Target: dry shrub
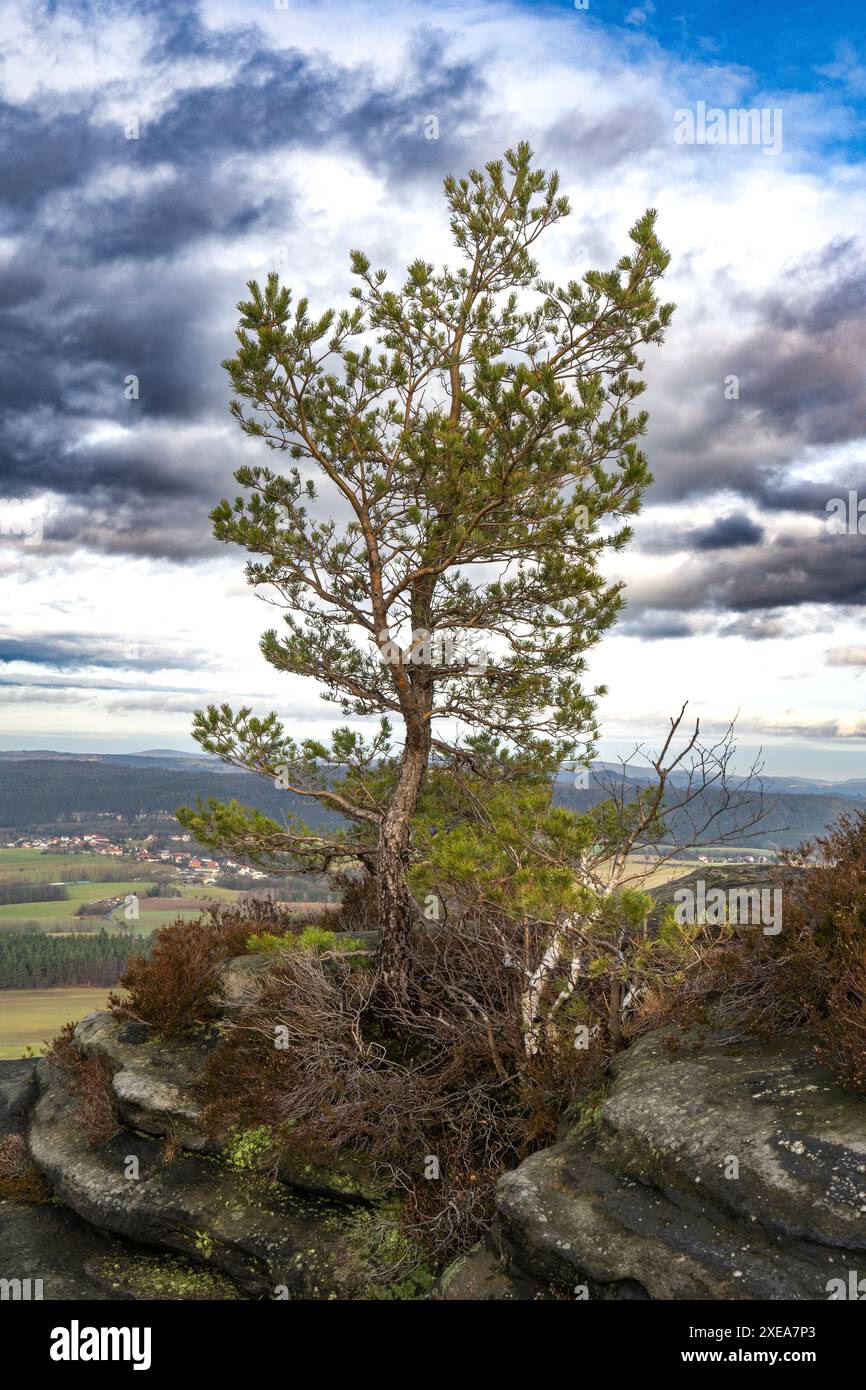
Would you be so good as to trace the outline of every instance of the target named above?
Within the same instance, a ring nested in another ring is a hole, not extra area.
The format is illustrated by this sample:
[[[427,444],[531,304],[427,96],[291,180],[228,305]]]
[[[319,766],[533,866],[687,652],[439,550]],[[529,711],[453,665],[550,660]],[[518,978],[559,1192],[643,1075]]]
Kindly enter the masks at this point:
[[[827,836],[782,854],[775,876],[782,893],[782,933],[772,938],[751,927],[701,948],[694,965],[672,990],[646,995],[639,1031],[674,1020],[684,1027],[699,1025],[722,1026],[770,1036],[803,1032],[814,1038],[817,1053],[846,1086],[866,1091],[866,811],[840,817]]]
[[[91,1148],[103,1147],[118,1131],[120,1126],[112,1083],[113,1071],[107,1060],[96,1056],[85,1057],[77,1049],[73,1040],[75,1023],[66,1023],[45,1052],[66,1091],[74,1098],[72,1114]]]
[[[328,1161],[347,1154],[374,1166],[402,1196],[401,1222],[404,1233],[436,1263],[459,1254],[480,1237],[492,1217],[495,1181],[534,1148],[553,1141],[562,1112],[596,1081],[605,1061],[598,1051],[577,1052],[556,1037],[534,1057],[526,1056],[520,1020],[521,972],[509,965],[502,931],[518,934],[516,927],[490,921],[419,937],[414,946],[412,1001],[402,1016],[389,1015],[387,1031],[373,1006],[375,978],[349,960],[325,960],[304,952],[279,957],[270,974],[251,983],[251,995],[240,1016],[211,1055],[204,1075],[210,1122],[217,1131],[268,1124],[308,1157]],[[432,1158],[438,1162],[439,1178],[430,1181],[424,1173]],[[515,957],[521,942],[512,939]]]
[[[330,914],[328,925],[333,930],[346,932],[350,934],[378,930],[379,920],[376,880],[372,875],[366,874],[362,877],[352,879],[344,889],[341,901],[337,909]]]
[[[250,938],[266,934],[274,936],[296,935],[304,928],[306,918],[292,914],[268,899],[262,898],[235,905],[212,904],[197,921],[180,918],[156,931],[149,956],[134,957],[120,981],[127,996],[112,993],[108,1005],[116,1016],[145,1023],[164,1037],[176,1037],[213,1021],[220,1013],[219,995],[220,967],[225,960],[248,952]]]
[[[778,969],[781,987],[804,1011],[806,1027],[816,1039],[819,1056],[851,1087],[866,1091],[866,811],[840,817],[827,836],[783,858],[786,884],[781,940],[787,941],[787,956]]]
[[[197,922],[180,919],[156,931],[150,956],[133,958],[119,981],[128,996],[111,993],[108,1005],[116,1016],[145,1023],[164,1037],[175,1036],[212,1021],[218,1013],[218,974],[220,965],[227,956],[224,934],[217,929],[213,920],[204,919]]]
[[[31,1160],[23,1137],[17,1133],[0,1138],[0,1198],[20,1203],[40,1203],[49,1200],[51,1196],[50,1186]]]

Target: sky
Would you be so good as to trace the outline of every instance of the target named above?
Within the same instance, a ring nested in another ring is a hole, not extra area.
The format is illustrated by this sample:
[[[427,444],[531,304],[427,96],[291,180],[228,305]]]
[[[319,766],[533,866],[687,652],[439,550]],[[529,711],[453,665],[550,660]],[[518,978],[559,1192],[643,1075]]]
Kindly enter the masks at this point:
[[[588,0],[421,2],[298,0],[34,4],[0,0],[0,353],[0,747],[114,751],[192,747],[191,711],[214,699],[278,710],[296,735],[323,735],[336,721],[312,683],[271,671],[257,647],[274,614],[244,585],[242,552],[212,540],[208,512],[224,496],[234,496],[233,469],[262,455],[229,418],[225,372],[245,282],[275,269],[317,309],[348,302],[348,249],[358,246],[396,275],[417,255],[441,263],[451,254],[440,184],[527,138],[545,168],[558,168],[574,212],[541,245],[542,272],[556,280],[611,266],[628,247],[628,227],[648,205],[659,209],[659,234],[673,255],[663,295],[679,305],[665,343],[646,352],[647,450],[655,479],[628,550],[607,565],[627,585],[624,615],[589,658],[590,680],[608,685],[599,711],[606,757],[657,742],[683,701],[711,734],[736,716],[742,766],[761,748],[767,773],[840,779],[866,775],[866,24],[860,4]],[[718,144],[719,120],[738,107],[765,113],[752,132]]]

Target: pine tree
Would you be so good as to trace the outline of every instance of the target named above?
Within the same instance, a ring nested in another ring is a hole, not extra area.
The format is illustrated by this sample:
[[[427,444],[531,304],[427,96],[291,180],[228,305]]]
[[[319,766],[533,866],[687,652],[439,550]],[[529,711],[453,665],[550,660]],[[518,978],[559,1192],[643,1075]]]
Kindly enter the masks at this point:
[[[638,349],[661,341],[674,307],[657,301],[656,283],[668,264],[650,209],[631,228],[632,250],[609,272],[591,271],[561,287],[541,278],[533,254],[536,241],[570,212],[556,175],[535,167],[528,144],[444,186],[459,265],[440,269],[418,258],[398,289],[359,250],[351,253],[353,305],[315,317],[273,273],[239,305],[238,352],[226,364],[235,392],[231,411],[245,433],[294,460],[283,472],[253,463],[234,475],[245,494],[213,511],[214,535],[248,550],[247,579],[286,608],[283,630],[265,632],[260,649],[278,671],[316,678],[346,717],[380,716],[372,738],[340,726],[328,744],[290,739],[275,713],[264,718],[224,705],[197,712],[194,733],[203,748],[339,812],[350,824],[346,833],[321,833],[215,802],[179,813],[198,838],[259,863],[333,867],[350,850],[376,874],[381,935],[378,969],[384,995],[404,1000],[415,904],[407,884],[412,821],[432,759],[439,775],[461,763],[494,779],[592,750],[595,697],[581,685],[585,653],[617,618],[622,593],[599,572],[604,551],[622,547],[651,475],[639,445],[648,417],[633,405],[644,389]]]

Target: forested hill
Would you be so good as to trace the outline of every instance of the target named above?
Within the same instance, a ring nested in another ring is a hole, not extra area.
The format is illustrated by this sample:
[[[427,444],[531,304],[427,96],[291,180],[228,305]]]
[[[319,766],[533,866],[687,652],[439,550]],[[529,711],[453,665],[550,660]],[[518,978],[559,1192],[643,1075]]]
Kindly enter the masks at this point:
[[[18,760],[0,758],[0,830],[20,831],[71,819],[76,814],[113,813],[132,823],[138,814],[173,813],[181,804],[193,804],[197,796],[227,801],[234,798],[280,820],[285,814],[300,814],[312,825],[323,827],[336,825],[337,818],[318,803],[275,788],[272,783],[260,777],[242,772],[171,771],[161,767],[132,767],[105,762],[70,759]]]
[[[340,824],[340,818],[314,801],[278,789],[261,777],[240,772],[214,772],[196,769],[172,770],[158,766],[132,766],[110,762],[58,758],[17,760],[0,757],[0,832],[20,832],[71,820],[77,812],[90,817],[102,812],[120,815],[128,825],[140,814],[173,813],[181,804],[193,804],[197,796],[240,801],[280,820],[286,814],[301,814],[311,826],[326,828]],[[771,794],[767,799],[768,812],[762,826],[734,842],[753,847],[773,848],[796,845],[823,832],[843,812],[863,811],[864,800],[839,795]],[[603,798],[602,789],[576,790],[565,780],[556,783],[556,801],[577,810],[584,810]],[[728,812],[704,839],[713,844],[745,819],[740,811]],[[681,825],[674,821],[672,828],[679,843],[690,839],[688,820],[683,816]],[[714,808],[714,793],[707,793],[704,814]],[[692,806],[692,816],[700,821],[700,808]]]
[[[711,789],[704,793],[684,811],[671,813],[667,821],[673,843],[686,846],[692,843],[715,844],[762,849],[795,848],[805,841],[821,836],[842,813],[861,814],[866,810],[863,799],[836,795],[778,794],[770,792],[765,795],[760,823],[739,833],[738,827],[746,826],[759,807],[754,793],[740,804],[722,810],[722,797],[718,791]],[[605,793],[598,789],[576,791],[567,783],[557,782],[555,797],[558,803],[576,810],[583,810],[605,798]],[[717,812],[717,817],[698,841],[694,841],[694,827],[705,823]],[[675,806],[681,791],[672,786],[669,800]]]

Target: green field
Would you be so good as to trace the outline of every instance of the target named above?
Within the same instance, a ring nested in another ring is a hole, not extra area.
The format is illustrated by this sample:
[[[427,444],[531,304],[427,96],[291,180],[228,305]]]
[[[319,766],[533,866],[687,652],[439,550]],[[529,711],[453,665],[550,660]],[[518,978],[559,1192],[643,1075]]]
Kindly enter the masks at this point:
[[[28,866],[39,860],[44,858],[41,851],[34,849],[18,849],[0,848],[0,870],[5,867],[11,868]]]
[[[30,877],[29,871],[36,871],[40,881],[44,876],[51,881],[80,879],[87,873],[104,871],[107,862],[130,868],[138,867],[136,861],[109,857],[102,855],[86,853],[76,854],[45,854],[35,849],[12,849],[0,848],[0,879]]]
[[[83,902],[92,902],[114,896],[134,893],[143,894],[155,881],[151,878],[121,882],[71,883],[67,885],[68,898],[64,901],[51,901],[0,905],[0,923],[20,923],[37,920],[44,929],[73,929],[97,922],[105,925],[103,919],[93,918],[79,919],[75,914],[78,905]]]
[[[66,932],[96,928],[113,929],[103,917],[76,917],[78,904],[134,893],[140,898],[140,917],[135,921],[124,923],[120,908],[114,913],[118,931],[129,930],[146,934],[174,920],[179,915],[189,917],[197,915],[187,907],[182,913],[177,909],[148,911],[147,891],[156,881],[153,876],[114,881],[102,879],[84,883],[75,881],[82,873],[105,867],[103,856],[71,856],[67,858],[49,859],[34,850],[0,850],[0,877],[18,878],[33,881],[34,871],[39,871],[40,879],[47,862],[50,866],[52,881],[69,880],[66,885],[68,897],[62,900],[0,905],[0,925],[12,930],[30,922],[37,922],[43,930]],[[208,885],[179,885],[183,898],[201,900],[203,911],[208,901],[235,902],[239,896],[239,891]],[[140,867],[129,861],[129,869]]]
[[[150,912],[142,905],[138,919],[128,924],[129,930],[146,935],[160,927],[168,924],[180,917],[186,920],[194,920],[199,914],[188,908],[182,910],[165,910]]]
[[[108,990],[85,987],[61,987],[42,989],[0,990],[0,1059],[19,1058],[28,1047],[37,1055],[41,1053],[43,1042],[52,1039],[64,1023],[79,1020],[87,1014],[106,1007]]]

